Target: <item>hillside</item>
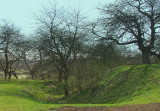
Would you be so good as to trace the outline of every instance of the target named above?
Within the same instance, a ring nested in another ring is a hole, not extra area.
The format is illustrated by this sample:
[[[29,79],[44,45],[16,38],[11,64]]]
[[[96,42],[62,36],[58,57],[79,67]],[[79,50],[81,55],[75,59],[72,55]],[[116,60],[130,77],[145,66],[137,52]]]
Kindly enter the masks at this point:
[[[57,105],[52,104],[54,105],[45,104],[48,102],[49,98],[55,99],[60,98],[58,97],[62,95],[56,96],[56,94],[52,95],[46,92],[49,90],[48,83],[43,81],[21,80],[11,80],[7,81],[3,80],[0,80],[0,111],[38,111],[44,109],[49,109],[53,107],[61,107]],[[46,88],[47,89],[46,91],[42,90],[42,88]],[[60,89],[56,88],[57,91],[60,91],[58,90]]]
[[[76,107],[84,107],[97,106],[95,107],[107,106],[107,104],[103,105],[99,104],[93,104],[95,105],[89,104],[57,104],[57,102],[56,101],[63,97],[63,85],[57,82],[48,81],[32,80],[2,80],[1,78],[0,83],[0,111],[44,111],[57,110],[57,108],[69,106]]]
[[[83,90],[79,92],[75,92],[64,98],[63,91],[63,85],[57,82],[48,81],[32,80],[0,80],[0,111],[46,111],[65,106],[85,107],[92,106],[100,107],[109,106],[126,105],[143,104],[156,103],[160,103],[160,64],[154,64],[152,65],[140,65],[122,66],[115,68],[112,72],[108,72],[98,84],[98,85],[90,89]],[[95,107],[90,109],[94,111]],[[119,111],[118,109],[114,111]],[[69,107],[69,109],[71,108],[73,107]]]
[[[66,98],[61,101],[67,101],[67,103],[91,103],[98,104],[96,103],[103,104],[122,104],[120,105],[127,104],[142,104],[155,103],[160,102],[160,65],[158,64],[153,64],[151,65],[137,65],[125,66],[121,66],[116,68],[110,73],[106,74],[96,87],[94,87],[91,89],[80,91],[82,92],[75,93]]]

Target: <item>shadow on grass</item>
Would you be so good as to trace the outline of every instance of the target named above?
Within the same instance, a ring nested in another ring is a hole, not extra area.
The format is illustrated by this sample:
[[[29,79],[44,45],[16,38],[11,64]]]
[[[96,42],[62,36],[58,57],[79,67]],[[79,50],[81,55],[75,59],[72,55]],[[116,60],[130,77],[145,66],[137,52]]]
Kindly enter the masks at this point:
[[[154,72],[150,72],[151,69],[157,69],[160,65],[149,65],[145,64],[147,65],[134,65],[130,67],[126,68],[126,70],[121,70],[121,68],[117,69],[117,71],[110,74],[107,79],[103,79],[105,80],[103,83],[103,84],[98,85],[90,89],[84,90],[76,94],[74,94],[70,96],[63,99],[62,100],[62,101],[66,101],[68,103],[73,103],[78,104],[82,103],[89,104],[87,103],[95,104],[93,103],[102,104],[106,103],[109,104],[113,104],[118,102],[119,103],[125,101],[132,101],[132,98],[135,96],[142,94],[146,91],[146,90],[154,88],[152,87],[157,85],[151,80],[153,75],[154,75]]]

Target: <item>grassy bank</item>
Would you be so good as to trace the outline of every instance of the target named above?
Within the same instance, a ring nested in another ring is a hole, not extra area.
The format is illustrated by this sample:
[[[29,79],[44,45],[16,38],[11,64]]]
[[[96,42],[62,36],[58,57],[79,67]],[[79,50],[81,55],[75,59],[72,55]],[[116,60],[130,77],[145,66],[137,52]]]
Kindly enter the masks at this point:
[[[116,68],[110,73],[106,74],[106,75],[99,83],[99,84],[91,89],[86,90],[73,94],[68,97],[64,99],[64,102],[79,103],[87,103],[98,104],[96,103],[103,104],[105,103],[110,104],[123,104],[121,105],[128,104],[144,104],[160,102],[160,65],[158,64],[154,64],[150,65],[137,65],[125,66],[121,66]]]
[[[34,80],[10,80],[4,81],[6,80],[0,80],[0,111],[43,111],[49,111],[49,109],[54,109],[66,106],[70,106],[87,107],[93,106],[97,107],[102,106],[108,106],[105,104],[93,104],[95,105],[89,104],[57,104],[56,101],[57,100],[63,97],[63,94],[62,85],[57,82],[40,81]]]
[[[97,106],[95,107],[104,106],[114,106],[130,104],[137,104],[160,103],[160,65],[156,64],[151,65],[142,65],[122,66],[115,68],[112,72],[108,72],[96,86],[90,89],[86,89],[79,92],[75,92],[67,97],[64,97],[63,84],[56,82],[49,81],[31,80],[0,80],[0,111],[46,111],[50,109],[53,109],[65,106],[77,106],[82,107]]]

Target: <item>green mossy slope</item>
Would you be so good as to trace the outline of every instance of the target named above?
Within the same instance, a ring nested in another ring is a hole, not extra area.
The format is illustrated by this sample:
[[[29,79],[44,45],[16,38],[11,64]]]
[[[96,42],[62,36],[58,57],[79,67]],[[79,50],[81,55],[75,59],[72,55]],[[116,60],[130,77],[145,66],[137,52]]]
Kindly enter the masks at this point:
[[[82,92],[75,93],[66,98],[65,98],[60,102],[73,103],[91,103],[95,104],[99,103],[100,104],[104,103],[111,104],[144,104],[156,102],[160,102],[160,65],[158,64],[153,64],[151,65],[138,65],[122,66],[115,68],[111,73],[105,74],[107,75],[103,77],[103,80],[99,82],[99,84],[91,89],[80,91]]]

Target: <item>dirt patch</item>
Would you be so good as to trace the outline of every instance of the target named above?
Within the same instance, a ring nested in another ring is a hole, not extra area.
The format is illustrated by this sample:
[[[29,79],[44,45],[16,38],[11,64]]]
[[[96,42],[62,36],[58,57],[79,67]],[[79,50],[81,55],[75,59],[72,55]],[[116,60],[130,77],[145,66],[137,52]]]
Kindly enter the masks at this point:
[[[151,104],[141,105],[137,105],[123,106],[114,108],[110,111],[160,111],[160,103],[153,103]]]
[[[56,88],[56,86],[52,84],[48,84],[48,87],[52,88]]]
[[[110,110],[106,107],[63,107],[57,110],[58,111],[112,111]]]
[[[139,105],[133,105],[123,106],[111,108],[103,107],[63,107],[59,109],[55,110],[58,111],[160,111],[160,103],[151,103],[153,104]]]

